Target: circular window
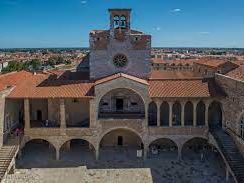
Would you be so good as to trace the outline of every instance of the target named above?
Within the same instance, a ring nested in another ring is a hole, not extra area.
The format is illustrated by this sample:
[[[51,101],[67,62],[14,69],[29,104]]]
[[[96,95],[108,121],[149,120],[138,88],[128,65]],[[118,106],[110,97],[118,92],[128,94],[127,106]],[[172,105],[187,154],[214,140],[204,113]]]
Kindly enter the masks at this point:
[[[128,61],[127,62],[127,57],[126,56],[122,54],[119,54],[115,56],[113,60],[113,62],[116,67],[121,67],[119,68],[126,66]]]

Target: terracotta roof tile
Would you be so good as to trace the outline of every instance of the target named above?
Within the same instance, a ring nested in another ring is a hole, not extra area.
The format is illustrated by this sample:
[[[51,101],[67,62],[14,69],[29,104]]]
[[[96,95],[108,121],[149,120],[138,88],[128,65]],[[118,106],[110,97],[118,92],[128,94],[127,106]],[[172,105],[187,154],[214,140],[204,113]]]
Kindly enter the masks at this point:
[[[159,64],[174,64],[179,65],[177,64],[187,65],[185,64],[193,65],[193,62],[197,60],[189,59],[182,60],[184,59],[180,60],[166,60],[155,58],[153,58],[152,61],[152,63]]]
[[[194,62],[201,65],[203,65],[211,67],[216,68],[227,63],[232,63],[234,65],[238,65],[234,63],[226,60],[216,59],[201,59]]]
[[[244,81],[244,65],[242,65],[237,68],[233,70],[226,74],[226,76],[228,76],[235,79],[239,80]]]
[[[87,98],[93,97],[94,94],[93,89],[94,84],[92,83],[84,83],[83,81],[67,80],[61,80],[53,79],[51,74],[40,73],[39,74],[33,75],[26,79],[22,84],[15,87],[8,97],[9,98],[80,98],[89,97]]]
[[[146,80],[139,78],[138,78],[134,76],[129,75],[122,73],[116,73],[118,74],[111,75],[104,78],[100,79],[96,81],[95,80],[95,85],[101,84],[121,77],[123,77],[137,82],[148,85],[148,82]]]
[[[200,78],[202,77],[196,74],[192,71],[174,71],[168,70],[170,71],[164,70],[153,70],[150,74],[149,80],[150,78],[150,80],[157,79],[185,79],[196,78]]]
[[[149,96],[152,97],[206,97],[219,96],[223,96],[224,94],[220,88],[216,85],[214,81],[210,80],[205,81],[201,79],[185,79],[183,80],[155,80],[149,81]]]
[[[25,71],[22,71],[18,72],[14,72],[5,74],[1,74],[0,77],[0,91],[1,91],[7,88],[8,87],[20,85],[22,82],[23,81],[29,77],[32,76],[32,73]]]

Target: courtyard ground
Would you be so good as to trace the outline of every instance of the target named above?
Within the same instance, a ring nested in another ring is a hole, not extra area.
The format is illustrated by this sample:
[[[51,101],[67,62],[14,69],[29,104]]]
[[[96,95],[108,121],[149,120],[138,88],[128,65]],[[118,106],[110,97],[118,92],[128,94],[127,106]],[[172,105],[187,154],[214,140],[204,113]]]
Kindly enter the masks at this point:
[[[51,159],[46,158],[44,149],[40,154],[39,148],[35,150],[38,152],[33,151],[29,152],[23,156],[22,160],[17,161],[17,168],[14,174],[7,175],[3,182],[4,183],[84,183],[162,183],[221,183],[225,182],[225,170],[220,157],[214,153],[209,154],[201,161],[199,155],[191,156],[180,161],[174,159],[174,157],[166,156],[152,157],[145,161],[131,157],[131,151],[123,151],[122,154],[108,149],[103,152],[103,157],[98,161],[93,160],[92,155],[85,151],[82,153],[76,150],[68,153],[64,153],[60,161],[56,161]]]

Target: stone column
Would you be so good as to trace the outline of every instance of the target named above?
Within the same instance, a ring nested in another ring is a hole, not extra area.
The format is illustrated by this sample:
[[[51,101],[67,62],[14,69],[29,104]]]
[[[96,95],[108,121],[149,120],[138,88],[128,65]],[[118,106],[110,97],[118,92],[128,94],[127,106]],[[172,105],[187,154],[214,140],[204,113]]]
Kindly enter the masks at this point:
[[[184,127],[185,125],[185,120],[184,122],[185,114],[185,102],[183,102],[185,101],[181,102],[181,126]]]
[[[210,104],[211,103],[207,102],[205,104],[205,126],[208,127],[209,126],[208,121],[208,109]]]
[[[60,127],[62,128],[66,128],[66,122],[65,107],[65,100],[64,99],[60,99]]]
[[[170,127],[174,126],[172,124],[172,114],[173,102],[169,101],[171,102],[167,102],[169,103],[169,127]]]
[[[56,160],[60,160],[60,154],[59,149],[56,149]]]
[[[24,113],[25,125],[25,129],[29,129],[30,127],[30,104],[29,99],[24,99]]]
[[[193,103],[193,126],[196,127],[197,125],[197,118],[196,111],[197,103],[195,100]]]
[[[148,146],[146,146],[144,147],[143,158],[145,160],[147,160]]]
[[[52,112],[51,111],[52,107],[52,103],[51,99],[48,98],[47,100],[48,106],[48,120],[52,120]]]
[[[99,160],[99,144],[95,149],[95,159],[98,160]]]
[[[99,106],[97,109],[96,104],[96,103],[95,99],[90,99],[89,102],[89,114],[90,112],[89,117],[90,122],[89,120],[90,126],[91,128],[95,128],[96,126],[97,114],[98,116],[99,110]]]
[[[145,127],[149,126],[148,125],[148,110],[149,102],[146,102],[145,100],[145,122],[147,123],[142,125]]]
[[[156,101],[157,109],[157,125],[159,128],[160,124],[160,107],[162,102],[158,100]]]

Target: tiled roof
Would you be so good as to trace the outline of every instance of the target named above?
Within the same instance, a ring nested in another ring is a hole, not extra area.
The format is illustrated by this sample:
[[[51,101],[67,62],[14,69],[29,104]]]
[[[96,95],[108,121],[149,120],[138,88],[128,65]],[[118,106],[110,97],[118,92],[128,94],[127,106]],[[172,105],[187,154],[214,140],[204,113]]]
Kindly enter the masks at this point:
[[[118,74],[111,75],[104,78],[100,79],[96,81],[95,80],[95,85],[101,84],[107,82],[121,77],[129,79],[143,84],[148,85],[148,82],[146,80],[138,78],[134,76],[129,75],[122,73],[116,73]]]
[[[231,63],[235,65],[237,65],[231,62],[226,60],[216,59],[201,59],[194,62],[201,65],[203,65],[211,67],[216,68],[227,63]]]
[[[19,71],[21,72],[14,72],[5,74],[1,74],[0,77],[0,91],[1,91],[9,87],[20,85],[23,81],[25,81],[30,75],[31,77],[32,73],[24,71]]]
[[[244,81],[244,65],[242,65],[237,68],[233,70],[226,74],[226,76],[228,76],[235,79],[239,80]]]
[[[199,97],[208,97],[219,96],[223,96],[224,94],[220,88],[216,85],[214,81],[210,80],[205,81],[201,79],[186,79],[182,80],[155,80],[149,81],[149,96],[152,97],[194,97],[192,98]]]
[[[197,75],[192,71],[172,71],[168,70],[170,71],[164,70],[153,70],[150,74],[149,80],[150,78],[150,80],[155,79],[184,79],[188,78],[187,79],[193,78],[197,78],[201,77]]]
[[[153,58],[152,61],[152,63],[157,64],[174,64],[179,65],[177,64],[187,65],[185,64],[193,65],[193,62],[196,61],[191,59],[179,60],[165,60],[157,58]]]
[[[88,98],[93,97],[94,94],[93,89],[94,84],[92,83],[86,83],[82,81],[76,80],[68,80],[56,79],[51,76],[54,76],[46,73],[38,73],[38,74],[30,76],[13,90],[8,97],[9,98],[82,98],[86,97]]]

